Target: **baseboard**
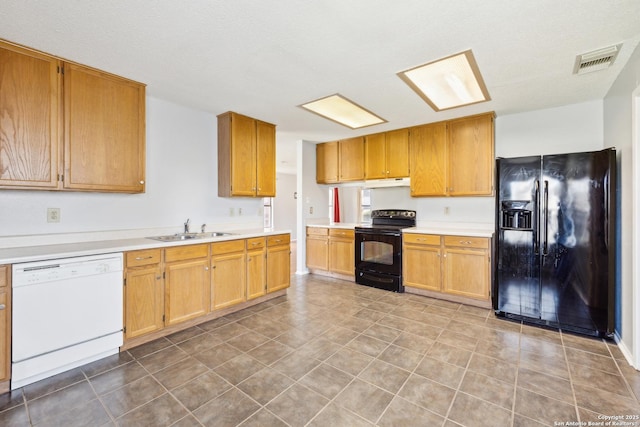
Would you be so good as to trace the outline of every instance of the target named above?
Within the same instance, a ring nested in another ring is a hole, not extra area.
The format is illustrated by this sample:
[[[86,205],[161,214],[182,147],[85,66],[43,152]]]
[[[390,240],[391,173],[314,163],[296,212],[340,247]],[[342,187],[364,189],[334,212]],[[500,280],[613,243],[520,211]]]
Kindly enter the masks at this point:
[[[633,357],[632,353],[628,348],[624,342],[622,340],[618,333],[618,331],[614,331],[614,340],[618,346],[618,347],[622,353],[629,364],[631,366],[638,370],[638,368],[633,362]]]

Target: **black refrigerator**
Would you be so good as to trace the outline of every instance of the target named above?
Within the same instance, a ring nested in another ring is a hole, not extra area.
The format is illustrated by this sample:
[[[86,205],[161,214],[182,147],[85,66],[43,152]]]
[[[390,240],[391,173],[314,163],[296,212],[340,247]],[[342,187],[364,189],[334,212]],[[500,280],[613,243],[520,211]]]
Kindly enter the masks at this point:
[[[497,180],[496,215],[495,276],[492,302],[496,315],[536,324],[599,337],[611,337],[614,329],[615,275],[615,224],[616,156],[615,149],[607,149],[603,151],[513,158],[499,158],[496,162]]]

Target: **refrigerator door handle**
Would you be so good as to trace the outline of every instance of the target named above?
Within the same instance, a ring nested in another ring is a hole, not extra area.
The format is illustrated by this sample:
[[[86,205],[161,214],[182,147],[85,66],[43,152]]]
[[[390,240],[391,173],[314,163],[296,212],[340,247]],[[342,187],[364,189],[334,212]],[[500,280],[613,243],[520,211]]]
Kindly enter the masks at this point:
[[[544,182],[544,199],[543,203],[544,203],[543,209],[544,221],[544,231],[543,250],[542,255],[544,256],[548,255],[548,200],[549,196],[548,191],[548,182],[546,179]]]
[[[539,255],[539,249],[540,243],[539,239],[540,231],[540,214],[539,203],[540,185],[539,180],[535,180],[535,189],[534,210],[536,221],[535,226],[533,232],[534,233],[533,237],[534,251],[535,255]]]

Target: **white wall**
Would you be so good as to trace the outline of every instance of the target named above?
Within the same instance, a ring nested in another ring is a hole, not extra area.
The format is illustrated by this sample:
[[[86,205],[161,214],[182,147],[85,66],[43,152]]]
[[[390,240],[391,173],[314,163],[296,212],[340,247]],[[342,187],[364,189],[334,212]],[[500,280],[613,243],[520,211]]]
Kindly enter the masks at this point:
[[[329,202],[327,186],[316,184],[316,161],[315,157],[316,150],[315,143],[307,141],[300,141],[297,145],[297,189],[298,193],[297,208],[297,216],[298,220],[297,229],[297,249],[296,253],[297,271],[298,274],[303,274],[308,272],[306,265],[306,228],[307,224],[328,222],[329,215],[328,206]]]
[[[217,121],[213,114],[187,108],[148,96],[147,101],[147,139],[146,194],[122,194],[0,190],[0,247],[3,237],[14,236],[168,227],[175,227],[177,232],[185,220],[190,217],[192,225],[199,227],[202,223],[214,224],[232,223],[262,226],[262,199],[217,197]],[[46,223],[46,211],[48,207],[61,208],[61,223]],[[239,207],[244,212],[242,217],[237,216]],[[233,206],[236,215],[231,217],[230,210]]]
[[[622,351],[634,359],[634,364],[638,369],[640,358],[640,341],[637,336],[640,328],[639,319],[633,317],[638,308],[638,278],[634,276],[634,268],[638,260],[638,254],[633,255],[638,246],[634,246],[634,238],[638,233],[636,217],[638,213],[634,213],[634,203],[637,203],[637,183],[634,179],[638,172],[638,141],[633,140],[634,119],[634,90],[637,98],[640,85],[640,48],[636,48],[629,61],[612,86],[604,99],[604,134],[607,145],[616,147],[618,162],[618,224],[619,248],[618,302],[621,306],[621,316],[617,320],[616,332],[619,336]]]
[[[276,173],[276,196],[273,200],[273,225],[275,229],[286,229],[291,230],[291,239],[296,240],[297,233],[296,226],[297,217],[296,206],[296,200],[293,194],[297,192],[297,180],[295,174]]]

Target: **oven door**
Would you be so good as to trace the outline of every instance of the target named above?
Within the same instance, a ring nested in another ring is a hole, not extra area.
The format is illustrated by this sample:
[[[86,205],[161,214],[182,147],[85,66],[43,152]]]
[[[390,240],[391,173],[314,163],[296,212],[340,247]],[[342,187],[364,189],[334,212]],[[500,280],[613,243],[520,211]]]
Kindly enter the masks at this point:
[[[356,271],[364,271],[401,276],[401,261],[402,239],[400,231],[366,231],[356,230],[355,235],[355,265]]]

